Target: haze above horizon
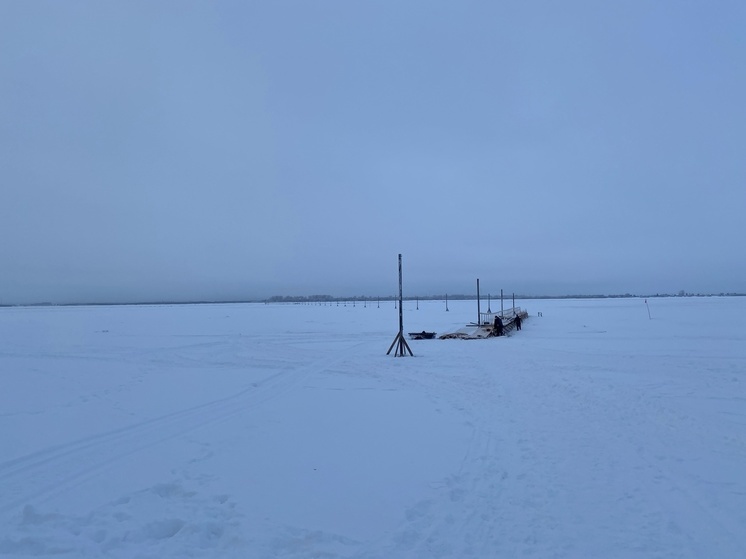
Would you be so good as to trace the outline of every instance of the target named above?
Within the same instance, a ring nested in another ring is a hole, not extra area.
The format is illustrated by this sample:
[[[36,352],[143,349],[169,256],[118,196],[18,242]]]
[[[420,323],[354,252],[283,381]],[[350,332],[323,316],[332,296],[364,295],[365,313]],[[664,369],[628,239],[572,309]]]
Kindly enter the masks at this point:
[[[487,292],[501,289],[522,294],[745,293],[746,261],[742,256],[746,129],[745,3],[632,0],[621,5],[580,2],[401,2],[352,3],[343,1],[266,3],[174,1],[107,3],[77,0],[41,3],[11,0],[0,3],[0,235],[0,304],[236,300],[319,293],[394,295],[398,290],[396,254],[403,253],[405,293],[470,293],[478,276]]]

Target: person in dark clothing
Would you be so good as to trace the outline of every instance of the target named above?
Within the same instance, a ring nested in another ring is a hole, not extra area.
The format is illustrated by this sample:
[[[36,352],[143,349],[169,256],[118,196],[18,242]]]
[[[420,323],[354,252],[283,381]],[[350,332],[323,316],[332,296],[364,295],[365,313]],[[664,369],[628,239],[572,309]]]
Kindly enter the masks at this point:
[[[521,316],[516,314],[514,320],[516,328],[516,330],[520,331],[521,329],[522,321]]]
[[[494,335],[497,336],[502,336],[503,334],[503,330],[504,326],[502,321],[500,317],[496,315],[495,317],[494,326]]]

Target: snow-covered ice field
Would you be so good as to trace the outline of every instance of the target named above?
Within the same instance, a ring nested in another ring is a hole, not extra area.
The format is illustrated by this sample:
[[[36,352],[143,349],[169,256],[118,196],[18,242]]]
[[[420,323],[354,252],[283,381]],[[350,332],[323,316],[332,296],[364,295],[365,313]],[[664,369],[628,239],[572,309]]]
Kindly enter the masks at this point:
[[[746,558],[746,298],[650,298],[650,320],[643,299],[519,301],[531,313],[522,331],[503,339],[408,341],[416,357],[397,358],[385,355],[398,330],[398,315],[392,302],[338,306],[263,304],[154,306],[0,308],[0,556],[288,558],[547,557]],[[405,331],[453,331],[476,318],[476,301],[451,301],[447,313],[442,302],[405,302]]]

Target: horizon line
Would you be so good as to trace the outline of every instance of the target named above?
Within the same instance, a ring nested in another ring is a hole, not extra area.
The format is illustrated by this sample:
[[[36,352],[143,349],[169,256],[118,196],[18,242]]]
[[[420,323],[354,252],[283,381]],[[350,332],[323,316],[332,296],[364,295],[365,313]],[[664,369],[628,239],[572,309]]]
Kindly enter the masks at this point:
[[[255,298],[220,300],[178,300],[113,302],[109,301],[73,302],[58,303],[50,302],[20,303],[0,304],[0,308],[70,306],[124,306],[214,304],[287,303],[361,302],[380,301],[397,301],[399,296],[356,296],[342,297],[316,294],[318,295],[276,295],[266,298]],[[746,293],[732,292],[704,293],[679,292],[675,293],[636,294],[629,293],[619,294],[574,294],[550,295],[546,294],[536,295],[520,294],[504,296],[502,300],[514,298],[523,300],[544,299],[594,299],[617,298],[657,298],[680,297],[737,297],[746,296]],[[437,294],[435,295],[415,295],[403,296],[402,300],[411,301],[420,300],[427,301],[448,299],[453,300],[477,300],[476,294]],[[487,299],[499,300],[501,298],[488,296],[480,296],[480,300]]]

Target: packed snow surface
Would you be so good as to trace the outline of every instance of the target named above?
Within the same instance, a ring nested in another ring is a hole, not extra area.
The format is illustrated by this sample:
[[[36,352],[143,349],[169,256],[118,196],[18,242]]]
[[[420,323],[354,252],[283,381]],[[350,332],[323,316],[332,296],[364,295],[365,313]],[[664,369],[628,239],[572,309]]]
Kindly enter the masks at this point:
[[[0,322],[0,557],[52,556],[132,558],[313,558],[567,557],[742,558],[746,550],[746,297],[629,299],[518,301],[530,314],[519,333],[483,340],[408,340],[415,357],[385,355],[399,328],[394,303],[360,302],[329,305],[264,304],[1,308]],[[405,302],[404,333],[426,330],[445,334],[477,319],[476,301],[456,301]]]

